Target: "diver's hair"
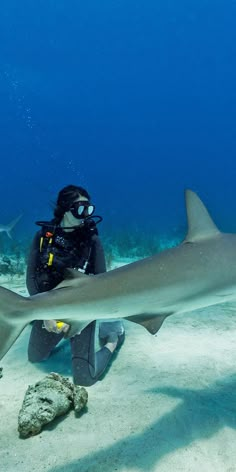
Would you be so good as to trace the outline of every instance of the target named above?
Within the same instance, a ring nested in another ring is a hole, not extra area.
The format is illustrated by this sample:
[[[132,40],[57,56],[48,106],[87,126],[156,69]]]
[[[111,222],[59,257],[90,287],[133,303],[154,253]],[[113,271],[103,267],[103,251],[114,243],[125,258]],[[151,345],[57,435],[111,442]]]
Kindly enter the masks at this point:
[[[63,217],[66,211],[68,211],[75,200],[80,196],[82,196],[90,200],[90,196],[88,192],[82,187],[73,185],[68,185],[62,189],[58,194],[56,205],[54,209],[54,220],[55,224],[59,224]]]

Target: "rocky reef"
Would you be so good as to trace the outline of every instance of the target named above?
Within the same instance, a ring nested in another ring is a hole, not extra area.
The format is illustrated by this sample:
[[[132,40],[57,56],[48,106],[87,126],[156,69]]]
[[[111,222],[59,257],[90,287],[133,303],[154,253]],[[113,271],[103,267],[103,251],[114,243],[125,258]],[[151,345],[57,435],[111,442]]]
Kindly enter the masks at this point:
[[[86,406],[88,399],[88,394],[87,390],[83,387],[76,385],[74,385],[74,394],[73,401],[75,413],[78,415],[81,411]]]
[[[71,383],[68,378],[65,378],[58,374],[52,372],[34,385],[30,385],[26,392],[18,418],[18,430],[21,438],[26,438],[38,434],[42,429],[43,426],[51,422],[57,417],[66,413],[72,408],[74,408],[77,415],[86,405],[88,400],[88,394],[85,388]]]
[[[25,263],[23,259],[19,253],[10,256],[4,255],[5,256],[0,256],[0,275],[8,275],[12,277],[14,276],[18,276],[18,277],[22,276],[25,272]]]

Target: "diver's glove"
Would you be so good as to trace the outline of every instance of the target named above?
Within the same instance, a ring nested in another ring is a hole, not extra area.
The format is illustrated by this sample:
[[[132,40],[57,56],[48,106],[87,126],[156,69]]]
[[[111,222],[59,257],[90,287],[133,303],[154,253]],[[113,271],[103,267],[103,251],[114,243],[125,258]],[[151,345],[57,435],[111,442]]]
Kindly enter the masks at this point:
[[[45,329],[49,332],[52,332],[56,334],[65,333],[69,330],[70,326],[69,324],[60,321],[54,320],[44,320],[43,325]]]

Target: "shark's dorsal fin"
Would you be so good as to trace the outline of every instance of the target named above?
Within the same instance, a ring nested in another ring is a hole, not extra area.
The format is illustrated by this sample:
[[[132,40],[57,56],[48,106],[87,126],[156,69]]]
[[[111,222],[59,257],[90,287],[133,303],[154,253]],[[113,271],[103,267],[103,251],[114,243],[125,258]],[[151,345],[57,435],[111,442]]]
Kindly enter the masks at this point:
[[[208,212],[208,211],[203,203],[197,195],[197,194],[190,190],[186,190],[185,193],[186,206],[188,223],[188,231],[184,243],[195,242],[210,238],[213,238],[220,234],[220,232],[213,221]]]

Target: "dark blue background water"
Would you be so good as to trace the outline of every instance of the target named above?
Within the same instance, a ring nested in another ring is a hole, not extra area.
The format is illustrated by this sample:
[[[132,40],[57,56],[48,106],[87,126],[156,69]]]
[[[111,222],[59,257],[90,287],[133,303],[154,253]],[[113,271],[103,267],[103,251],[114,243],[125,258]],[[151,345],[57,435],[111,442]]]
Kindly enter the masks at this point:
[[[0,223],[6,223],[23,211],[24,215],[17,232],[34,233],[33,220],[50,217],[50,205],[60,188],[69,183],[85,186],[91,193],[98,212],[104,216],[104,229],[112,227],[153,229],[158,232],[173,231],[184,226],[185,218],[183,192],[187,186],[198,192],[207,204],[220,228],[236,231],[236,3],[232,0],[152,0],[148,2],[129,0],[0,0],[0,84],[1,122]]]

